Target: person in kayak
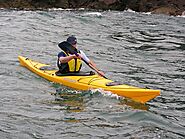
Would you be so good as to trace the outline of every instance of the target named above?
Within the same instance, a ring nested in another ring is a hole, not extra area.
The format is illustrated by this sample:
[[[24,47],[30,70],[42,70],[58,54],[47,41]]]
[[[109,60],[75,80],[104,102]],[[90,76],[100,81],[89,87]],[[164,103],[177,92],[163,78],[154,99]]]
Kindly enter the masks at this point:
[[[96,67],[95,63],[92,62],[86,55],[82,50],[77,50],[77,38],[74,36],[69,36],[66,41],[59,43],[59,46],[62,50],[58,55],[57,65],[60,73],[76,73],[80,72],[82,65],[82,60],[86,63],[98,73],[99,75],[104,76],[104,73],[98,70]],[[65,48],[68,46],[64,47],[61,45],[65,44],[67,44],[65,43],[70,44],[75,52],[75,54],[70,52],[68,49],[62,49]]]

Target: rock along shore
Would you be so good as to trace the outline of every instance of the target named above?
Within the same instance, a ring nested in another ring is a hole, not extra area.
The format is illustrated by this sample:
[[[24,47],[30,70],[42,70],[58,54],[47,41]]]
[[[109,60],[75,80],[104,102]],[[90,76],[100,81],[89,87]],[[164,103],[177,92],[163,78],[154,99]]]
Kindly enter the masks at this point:
[[[101,10],[118,10],[122,11],[126,9],[130,9],[137,12],[150,12],[156,14],[177,15],[181,15],[184,13],[185,9],[185,0],[0,0],[0,8],[11,8],[24,9],[35,10],[40,9],[57,8],[61,8],[65,9],[70,8],[83,8]]]

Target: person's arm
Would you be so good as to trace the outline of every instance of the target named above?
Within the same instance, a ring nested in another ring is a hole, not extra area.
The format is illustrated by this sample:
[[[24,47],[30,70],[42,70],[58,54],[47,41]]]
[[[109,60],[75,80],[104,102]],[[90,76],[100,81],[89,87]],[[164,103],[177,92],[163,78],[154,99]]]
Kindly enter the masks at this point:
[[[96,64],[94,62],[90,60],[88,63],[94,67],[96,67]]]
[[[95,63],[90,60],[89,62],[90,66],[92,66],[95,70],[96,68],[96,71],[99,75],[104,76],[105,76],[104,72],[100,71],[96,66]]]
[[[95,63],[90,60],[85,54],[83,51],[79,51],[81,52],[81,57],[88,63],[89,63],[90,66],[94,68],[92,69],[95,69],[98,74],[102,76],[105,76],[105,74],[97,68]]]
[[[80,58],[78,59],[82,58],[80,56],[76,56],[75,54],[71,55],[65,57],[61,56],[59,59],[61,63],[66,63],[75,58]]]
[[[73,59],[74,58],[76,57],[73,55],[69,55],[71,56],[62,57],[62,55],[59,59],[61,63],[66,63]]]

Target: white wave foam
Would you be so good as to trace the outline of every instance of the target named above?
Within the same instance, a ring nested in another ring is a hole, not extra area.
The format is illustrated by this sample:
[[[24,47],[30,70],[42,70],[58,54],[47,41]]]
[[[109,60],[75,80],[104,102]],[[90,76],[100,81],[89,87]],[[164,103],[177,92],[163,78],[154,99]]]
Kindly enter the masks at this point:
[[[117,95],[112,93],[113,92],[102,90],[104,89],[100,88],[98,89],[91,89],[90,91],[93,93],[99,92],[104,96],[106,96],[118,99],[122,98],[124,98]]]
[[[89,16],[87,15],[94,16],[102,17],[102,14],[99,12],[90,12],[83,14],[87,16]]]
[[[72,11],[77,10],[81,11],[82,9],[82,11],[86,9],[85,8],[73,9],[67,8],[69,9],[57,8],[50,8],[49,11]]]
[[[185,18],[185,15],[179,15],[176,17],[180,17]]]
[[[149,15],[151,15],[151,12],[142,12],[142,14]]]
[[[124,11],[127,11],[125,12],[135,13],[136,13],[136,12],[130,9],[128,9]]]

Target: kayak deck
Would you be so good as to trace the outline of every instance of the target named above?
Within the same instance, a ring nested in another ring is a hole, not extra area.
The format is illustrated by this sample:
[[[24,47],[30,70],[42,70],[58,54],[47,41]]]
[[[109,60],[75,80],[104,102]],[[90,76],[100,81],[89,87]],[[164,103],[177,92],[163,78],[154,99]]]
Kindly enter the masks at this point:
[[[21,65],[27,68],[36,74],[50,81],[57,83],[79,90],[85,90],[96,89],[100,88],[106,91],[109,91],[113,93],[123,97],[129,98],[137,102],[144,103],[154,98],[159,95],[160,95],[160,90],[145,89],[127,85],[123,84],[115,84],[111,85],[113,82],[112,80],[108,79],[106,79],[100,76],[95,74],[83,75],[65,75],[59,76],[56,74],[58,70],[50,68],[50,65],[40,63],[21,56],[18,56],[19,60]],[[47,68],[42,68],[45,67]],[[111,84],[109,85],[106,84]]]

